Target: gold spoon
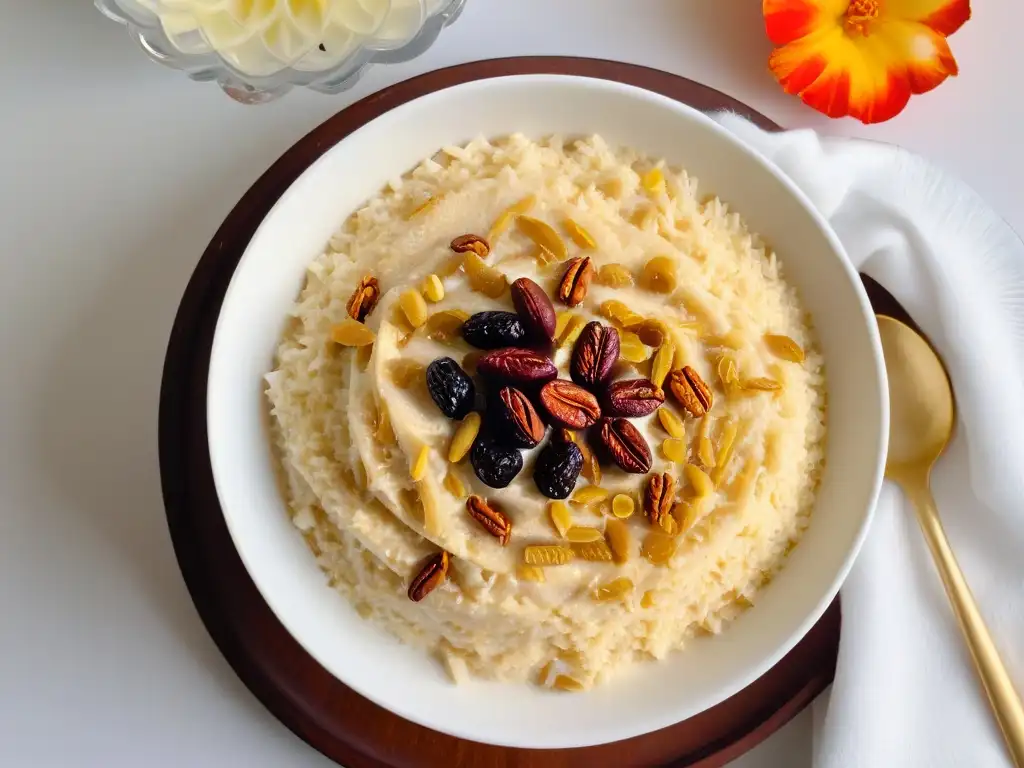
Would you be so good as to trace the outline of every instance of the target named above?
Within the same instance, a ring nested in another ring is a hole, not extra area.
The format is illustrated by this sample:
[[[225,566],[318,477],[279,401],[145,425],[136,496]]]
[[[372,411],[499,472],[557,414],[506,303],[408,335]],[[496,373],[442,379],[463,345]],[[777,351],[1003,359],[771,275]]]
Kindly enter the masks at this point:
[[[950,384],[940,359],[925,339],[905,324],[890,317],[878,315],[877,319],[887,371],[891,414],[886,476],[897,483],[915,506],[917,517],[936,565],[1015,766],[1024,768],[1024,706],[1015,690],[947,540],[928,484],[932,467],[947,445],[954,426],[954,403]]]

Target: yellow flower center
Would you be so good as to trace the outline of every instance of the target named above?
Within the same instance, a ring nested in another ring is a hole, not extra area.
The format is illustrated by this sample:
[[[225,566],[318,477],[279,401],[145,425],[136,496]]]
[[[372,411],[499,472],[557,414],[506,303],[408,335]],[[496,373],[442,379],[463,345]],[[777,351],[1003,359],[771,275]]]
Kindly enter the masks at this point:
[[[844,17],[843,24],[848,34],[859,34],[865,36],[869,34],[871,24],[878,18],[881,12],[881,0],[851,0]]]

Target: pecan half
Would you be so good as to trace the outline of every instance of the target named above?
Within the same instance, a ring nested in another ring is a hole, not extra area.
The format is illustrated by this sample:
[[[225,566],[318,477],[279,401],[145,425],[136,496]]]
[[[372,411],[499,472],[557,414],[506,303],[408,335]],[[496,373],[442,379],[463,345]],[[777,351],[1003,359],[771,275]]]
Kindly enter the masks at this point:
[[[461,253],[472,251],[477,254],[480,258],[486,258],[490,252],[490,246],[486,239],[474,234],[466,234],[455,238],[450,242],[450,247],[454,252]]]
[[[587,293],[590,281],[594,273],[593,263],[590,257],[578,257],[570,260],[558,289],[558,298],[570,307],[578,306],[584,299]]]
[[[695,417],[701,417],[709,411],[713,404],[713,396],[710,389],[693,368],[684,365],[684,368],[671,371],[668,380],[669,389],[688,413]]]
[[[512,302],[528,334],[536,340],[551,341],[554,336],[556,324],[556,315],[551,301],[543,289],[535,282],[528,278],[522,277],[513,282],[510,289]]]
[[[642,434],[626,418],[606,418],[601,420],[598,436],[602,444],[616,465],[628,473],[643,474],[650,470],[652,459],[651,451]]]
[[[648,520],[652,525],[660,526],[663,519],[670,515],[674,504],[675,482],[673,476],[667,473],[651,475],[645,489],[643,501],[643,510]]]
[[[446,580],[451,556],[443,550],[437,554],[430,557],[424,564],[421,569],[411,582],[408,591],[408,597],[417,603]]]
[[[664,391],[648,379],[632,379],[617,381],[610,385],[604,395],[602,402],[603,409],[606,415],[635,418],[649,415],[658,409],[665,399]]]
[[[362,323],[368,314],[372,311],[380,297],[379,281],[371,275],[366,275],[360,282],[348,301],[346,307],[349,317]]]
[[[557,369],[554,364],[547,356],[532,350],[515,347],[508,347],[489,352],[477,360],[477,371],[482,375],[517,382],[529,383],[547,381],[557,377]]]
[[[467,512],[475,520],[490,534],[498,539],[502,546],[506,546],[511,538],[512,524],[507,515],[490,502],[477,495],[472,495],[467,499],[466,506]]]
[[[517,447],[528,448],[535,447],[543,437],[546,429],[544,424],[528,397],[517,389],[510,387],[503,387],[498,394],[496,421],[500,428],[494,431]]]
[[[601,411],[597,398],[590,392],[574,383],[564,380],[556,379],[545,384],[540,390],[539,397],[541,403],[555,422],[569,429],[583,429],[592,425],[601,417]]]
[[[619,357],[620,347],[618,330],[603,325],[597,321],[592,321],[586,325],[580,334],[574,348],[570,364],[570,376],[574,382],[582,386],[593,388],[600,385],[611,376],[612,370]]]

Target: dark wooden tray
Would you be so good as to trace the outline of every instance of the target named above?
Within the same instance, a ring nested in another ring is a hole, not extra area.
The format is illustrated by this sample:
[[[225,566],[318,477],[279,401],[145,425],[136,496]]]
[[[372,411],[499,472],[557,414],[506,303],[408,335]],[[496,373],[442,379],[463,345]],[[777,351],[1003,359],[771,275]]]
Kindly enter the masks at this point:
[[[567,750],[523,750],[495,747],[457,739],[408,722],[364,699],[329,674],[301,649],[262,600],[233,547],[215,493],[208,451],[205,416],[207,375],[213,331],[229,280],[256,227],[286,188],[318,157],[367,121],[413,98],[463,82],[511,74],[562,73],[620,81],[655,91],[703,110],[731,109],[767,128],[777,128],[767,118],[720,92],[666,72],[611,61],[553,57],[525,57],[477,62],[429,73],[389,87],[346,108],[303,138],[262,175],[227,217],[200,261],[188,285],[174,323],[164,367],[159,414],[159,447],[163,495],[175,552],[196,608],[216,644],[244,683],[270,711],[305,742],[348,768],[408,768],[430,766],[477,768],[531,768],[616,766],[721,766],[753,747],[790,720],[831,682],[836,662],[840,623],[838,600],[798,645],[764,676],[725,702],[686,721],[634,739],[596,747]]]

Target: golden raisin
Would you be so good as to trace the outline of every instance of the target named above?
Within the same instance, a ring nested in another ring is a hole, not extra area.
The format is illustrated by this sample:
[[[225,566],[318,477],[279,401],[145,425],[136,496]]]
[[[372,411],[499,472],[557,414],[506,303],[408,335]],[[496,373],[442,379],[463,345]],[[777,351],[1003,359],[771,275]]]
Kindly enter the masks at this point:
[[[648,359],[649,355],[649,351],[636,334],[627,331],[620,335],[620,355],[623,360],[634,363],[639,363]]]
[[[679,438],[670,438],[665,439],[662,443],[662,454],[669,460],[675,463],[682,463],[686,462],[686,447],[684,441]]]
[[[439,276],[435,274],[430,274],[425,279],[422,289],[426,298],[432,302],[439,302],[444,299],[445,292],[443,284]]]
[[[492,298],[498,298],[504,293],[508,286],[507,279],[504,274],[488,265],[475,253],[471,251],[465,254],[463,265],[470,286],[473,290]]]
[[[622,302],[617,300],[612,299],[602,302],[598,311],[600,315],[614,322],[623,324],[624,320],[634,314],[629,306]]]
[[[619,288],[632,286],[634,283],[633,274],[624,266],[617,263],[612,263],[604,265],[598,269],[594,279],[597,284],[615,288]]]
[[[595,591],[593,595],[594,600],[600,602],[608,602],[621,600],[627,597],[633,592],[634,586],[633,581],[625,577],[620,577],[606,584],[599,586]]]
[[[399,359],[390,363],[388,369],[388,374],[392,382],[400,389],[407,389],[415,383],[421,383],[425,381],[425,367],[419,363],[415,361],[407,359]]]
[[[401,307],[406,319],[413,328],[417,328],[423,325],[427,321],[428,315],[428,310],[422,294],[418,290],[410,289],[402,293],[399,299],[399,304]]]
[[[687,532],[702,517],[705,504],[705,497],[697,497],[674,505],[672,516],[676,519],[679,532]]]
[[[641,551],[643,556],[654,565],[666,565],[675,553],[676,547],[676,538],[658,530],[653,530],[646,535],[642,544]]]
[[[361,322],[349,318],[336,325],[332,329],[332,340],[336,343],[345,346],[357,347],[372,344],[375,338],[374,332]]]
[[[625,494],[616,494],[612,500],[612,513],[616,518],[623,519],[629,518],[634,513],[635,507],[635,503],[633,498]]]
[[[567,675],[557,675],[553,683],[553,687],[560,690],[571,692],[575,692],[584,690],[584,685],[572,677]]]
[[[442,342],[449,341],[458,337],[463,324],[469,317],[466,312],[459,310],[445,310],[435,313],[429,317],[423,326],[423,331],[429,339]]]
[[[665,343],[668,337],[668,331],[665,325],[659,320],[647,318],[642,318],[639,322],[635,323],[627,321],[627,329],[635,333],[645,345],[653,347],[658,347]]]
[[[641,274],[641,286],[651,291],[659,293],[670,293],[675,290],[677,283],[675,262],[668,256],[656,256],[646,263]]]

